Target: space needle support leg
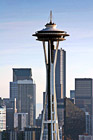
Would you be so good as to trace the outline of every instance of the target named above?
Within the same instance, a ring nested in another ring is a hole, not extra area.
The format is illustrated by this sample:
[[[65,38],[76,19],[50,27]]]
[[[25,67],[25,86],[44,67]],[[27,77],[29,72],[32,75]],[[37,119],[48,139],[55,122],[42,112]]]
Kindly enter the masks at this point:
[[[55,82],[55,72],[57,57],[59,42],[60,41],[57,41],[56,48],[55,57],[54,54],[54,48],[53,41],[49,40],[48,43],[48,54],[47,56],[46,50],[45,41],[43,41],[43,46],[45,59],[46,69],[46,94],[45,101],[43,116],[43,121],[44,119],[45,113],[47,102],[48,100],[48,121],[51,123],[48,123],[48,140],[59,140],[59,134],[58,125],[57,110],[57,102],[56,97]],[[42,139],[43,137],[43,133],[44,127],[43,122],[42,120],[41,136],[40,140],[44,140]]]
[[[48,44],[48,61],[47,74],[47,89],[48,103],[48,120],[51,120],[51,91],[50,80],[51,76],[50,78],[51,66],[51,42],[49,39]],[[52,140],[51,137],[51,123],[48,123],[48,140]]]
[[[59,140],[59,136],[58,125],[57,110],[57,102],[56,97],[55,82],[55,70],[57,58],[58,49],[59,43],[59,41],[57,41],[57,43],[55,47],[56,47],[55,56],[54,53],[54,44],[51,40],[51,61],[52,59],[51,64],[51,72],[50,70],[51,74],[50,73],[51,77],[51,84],[50,82],[51,90],[51,99],[50,97],[51,101],[51,126],[52,140]]]
[[[55,82],[55,71],[57,58],[58,51],[59,41],[57,41],[56,48],[56,50],[54,60],[54,102],[55,102],[54,106],[55,112],[55,116],[54,120],[56,120],[57,121],[55,127],[55,128],[57,131],[56,136],[57,140],[59,140],[59,136],[58,123],[57,110],[57,102],[56,95]]]
[[[45,41],[43,41],[43,46],[45,59],[45,63],[47,66],[48,62],[46,51]]]
[[[43,140],[43,138],[44,126],[45,114],[47,103],[47,71],[48,61],[46,51],[45,41],[41,42],[43,43],[44,54],[45,58],[46,72],[46,91],[45,98],[45,102],[43,110],[42,123],[41,127],[41,131],[40,140]]]

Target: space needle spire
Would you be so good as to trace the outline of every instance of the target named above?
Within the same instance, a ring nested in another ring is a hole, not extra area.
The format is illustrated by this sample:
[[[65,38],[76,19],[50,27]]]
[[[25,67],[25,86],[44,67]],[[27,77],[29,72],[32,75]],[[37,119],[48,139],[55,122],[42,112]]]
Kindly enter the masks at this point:
[[[52,23],[52,9],[50,12],[50,23]]]
[[[41,30],[36,32],[33,36],[36,36],[38,41],[42,41],[43,43],[44,54],[45,58],[46,70],[46,92],[45,103],[43,112],[42,127],[40,140],[43,140],[44,124],[47,124],[48,126],[48,140],[60,140],[59,137],[59,129],[58,125],[57,108],[56,92],[55,87],[55,70],[57,58],[57,54],[59,45],[59,42],[62,41],[67,40],[64,38],[70,35],[68,34],[67,33],[67,32],[60,30],[56,28],[56,24],[52,22],[52,11],[50,11],[50,22],[46,24],[44,29]],[[48,117],[46,121],[44,118],[45,112],[47,107],[45,106],[48,106]],[[56,52],[54,54],[54,50],[55,48]],[[46,41],[48,45],[47,47],[46,45]]]

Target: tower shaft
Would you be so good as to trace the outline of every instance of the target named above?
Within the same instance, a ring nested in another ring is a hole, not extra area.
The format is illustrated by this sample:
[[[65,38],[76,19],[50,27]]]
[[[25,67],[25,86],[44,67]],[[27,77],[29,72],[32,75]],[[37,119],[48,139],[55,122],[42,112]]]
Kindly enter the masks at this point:
[[[54,44],[53,44],[54,42],[50,40],[48,42],[48,56],[46,56],[46,53],[45,42],[43,42],[43,45],[45,57],[46,69],[47,73],[46,76],[47,82],[46,86],[47,84],[46,89],[47,96],[48,106],[48,119],[46,122],[43,122],[48,124],[48,140],[59,140],[58,124],[57,113],[56,95],[55,86],[55,69],[57,56],[58,46],[59,42],[57,42],[56,48],[56,52],[54,56]],[[44,119],[42,120],[44,121]]]

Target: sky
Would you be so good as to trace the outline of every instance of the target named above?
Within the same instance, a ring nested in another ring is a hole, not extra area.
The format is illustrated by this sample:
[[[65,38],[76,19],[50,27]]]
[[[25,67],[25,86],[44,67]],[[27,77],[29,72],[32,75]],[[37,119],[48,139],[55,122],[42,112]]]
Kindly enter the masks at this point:
[[[37,104],[41,106],[43,99],[42,95],[45,90],[46,86],[46,71],[44,61],[44,57],[42,43],[36,40],[32,35],[34,33],[38,30],[43,29],[45,24],[49,22],[49,18],[50,10],[52,10],[53,14],[53,21],[57,24],[57,28],[63,30],[67,31],[70,35],[70,37],[67,37],[67,40],[59,44],[59,48],[63,48],[66,52],[66,88],[67,86],[66,93],[69,98],[70,89],[71,90],[75,88],[75,78],[93,78],[93,0],[53,0],[49,1],[39,0],[0,0],[0,95],[2,98],[9,97],[9,82],[12,81],[13,74],[12,72],[12,68],[32,68],[32,72],[33,78],[36,84],[36,92]]]

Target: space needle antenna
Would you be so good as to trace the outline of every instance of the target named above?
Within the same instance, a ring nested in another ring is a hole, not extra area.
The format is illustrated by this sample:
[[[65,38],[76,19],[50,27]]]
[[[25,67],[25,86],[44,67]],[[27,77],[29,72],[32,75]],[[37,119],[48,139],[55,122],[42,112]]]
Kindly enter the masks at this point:
[[[50,12],[50,23],[52,23],[52,9]]]

